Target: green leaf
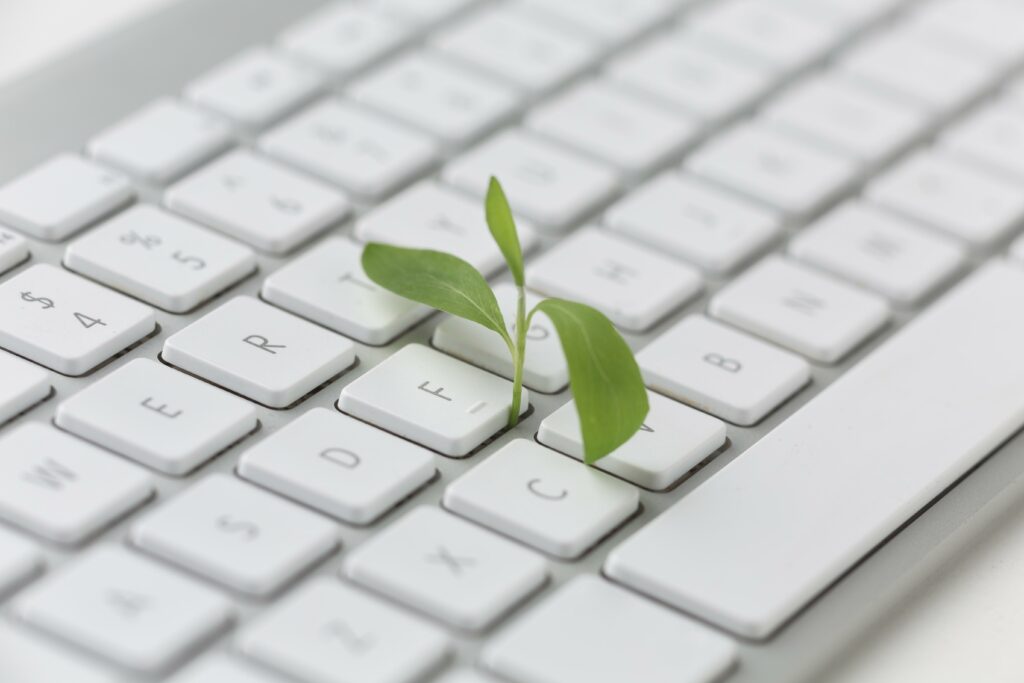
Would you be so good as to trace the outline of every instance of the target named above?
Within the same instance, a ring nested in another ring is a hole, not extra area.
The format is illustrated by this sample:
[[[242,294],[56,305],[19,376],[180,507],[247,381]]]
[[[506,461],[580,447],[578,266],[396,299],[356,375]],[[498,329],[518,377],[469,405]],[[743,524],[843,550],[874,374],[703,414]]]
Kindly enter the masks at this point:
[[[629,347],[609,320],[596,309],[582,304],[559,299],[546,299],[538,304],[529,316],[540,310],[551,320],[559,336],[569,369],[570,383],[579,417],[584,446],[585,463],[591,464],[610,453],[631,438],[642,425],[648,411],[647,394],[639,368]]]
[[[484,277],[468,262],[449,254],[432,250],[412,249],[377,243],[366,244],[362,257],[362,267],[372,281],[395,294],[477,323],[496,332],[511,346],[511,341],[494,294]]]
[[[496,178],[491,177],[486,198],[485,207],[486,221],[493,237],[504,257],[513,277],[515,284],[520,287],[524,287],[524,265],[521,247],[513,215],[502,187]]]

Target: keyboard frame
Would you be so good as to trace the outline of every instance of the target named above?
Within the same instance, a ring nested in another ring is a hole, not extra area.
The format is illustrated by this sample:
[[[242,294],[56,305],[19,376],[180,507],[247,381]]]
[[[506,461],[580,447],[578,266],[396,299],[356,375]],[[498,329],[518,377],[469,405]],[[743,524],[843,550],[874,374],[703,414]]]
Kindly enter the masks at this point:
[[[92,134],[160,95],[178,93],[194,77],[245,47],[269,40],[285,25],[322,4],[321,0],[178,0],[109,33],[0,89],[0,184],[55,153],[81,149]],[[842,658],[942,563],[940,558],[954,556],[965,539],[953,532],[987,506],[991,507],[977,518],[989,518],[1020,492],[1024,470],[1024,439],[1018,434],[850,571],[769,641],[740,641],[740,664],[730,682],[823,680],[832,662]],[[894,322],[836,366],[812,365],[812,383],[753,428],[729,426],[729,446],[668,493],[641,492],[642,511],[576,563],[550,559],[552,581],[524,604],[537,604],[557,586],[582,572],[599,573],[605,556],[612,547],[735,458],[900,327],[915,311],[896,311]],[[357,344],[358,365],[286,412],[257,406],[261,429],[187,477],[177,478],[151,471],[159,494],[141,509],[149,510],[199,478],[214,472],[233,472],[239,453],[313,406],[332,408],[342,387],[409,342],[428,343],[437,314],[384,348]],[[378,528],[395,520],[415,504],[439,504],[446,484],[485,458],[510,437],[534,438],[541,419],[568,400],[568,392],[552,396],[530,393],[536,409],[515,430],[464,461],[437,456],[439,478],[368,528],[338,523],[343,547],[286,588],[286,593],[313,575],[337,575],[345,553]],[[157,310],[159,330],[126,356],[157,358],[164,340],[235,294],[257,295],[263,278],[288,259],[258,253],[259,272],[188,314],[176,315]],[[55,395],[9,424],[0,427],[0,434],[22,420],[50,421],[59,402],[125,362],[123,357],[79,379],[54,375]],[[682,316],[705,310],[708,299],[722,284],[711,279],[705,293],[643,335],[625,334],[634,348],[640,348]],[[51,244],[30,239],[32,258],[3,277],[40,262],[60,265],[66,242]],[[452,633],[458,663],[472,665],[485,637]],[[229,594],[244,621],[274,603]],[[90,541],[127,543],[127,531],[138,511]],[[47,574],[78,553],[43,543]],[[212,642],[207,651],[231,648],[238,625]],[[351,234],[351,219],[292,252],[298,253],[327,234]],[[972,266],[1006,247],[1004,242],[991,251],[972,254]],[[156,202],[160,194],[153,188],[142,188],[139,199]],[[10,616],[10,601],[0,603],[0,615]],[[553,241],[543,237],[541,250]]]

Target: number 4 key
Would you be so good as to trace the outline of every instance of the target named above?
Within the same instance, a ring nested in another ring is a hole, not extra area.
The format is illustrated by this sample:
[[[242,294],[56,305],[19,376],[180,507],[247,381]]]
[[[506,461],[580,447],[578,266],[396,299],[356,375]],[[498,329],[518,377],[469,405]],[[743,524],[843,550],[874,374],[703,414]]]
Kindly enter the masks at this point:
[[[152,332],[156,325],[153,309],[57,267],[41,264],[25,270],[0,285],[0,346],[56,371],[68,375],[83,375]]]

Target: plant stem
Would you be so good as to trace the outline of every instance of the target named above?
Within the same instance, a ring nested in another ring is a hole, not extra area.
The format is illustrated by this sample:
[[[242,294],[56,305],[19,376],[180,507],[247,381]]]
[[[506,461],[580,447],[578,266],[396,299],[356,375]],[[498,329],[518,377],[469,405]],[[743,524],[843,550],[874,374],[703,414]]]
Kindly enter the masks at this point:
[[[525,358],[527,326],[525,307],[525,292],[524,287],[520,285],[517,289],[517,306],[514,331],[515,341],[512,353],[514,369],[513,378],[513,394],[508,423],[508,427],[512,428],[518,423],[522,396],[523,371]]]

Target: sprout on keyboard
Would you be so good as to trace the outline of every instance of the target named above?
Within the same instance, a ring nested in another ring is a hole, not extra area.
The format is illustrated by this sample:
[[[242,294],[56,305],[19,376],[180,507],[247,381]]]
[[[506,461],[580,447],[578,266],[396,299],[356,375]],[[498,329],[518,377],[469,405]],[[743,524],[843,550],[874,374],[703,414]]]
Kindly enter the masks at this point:
[[[431,250],[412,249],[376,243],[367,244],[362,256],[362,265],[369,278],[379,285],[399,295],[479,324],[499,335],[507,346],[513,362],[513,395],[508,424],[512,428],[519,421],[527,337],[533,315],[541,312],[549,318],[558,334],[568,365],[570,384],[578,413],[583,439],[585,462],[592,464],[625,443],[642,425],[648,411],[647,393],[637,364],[629,347],[608,319],[594,308],[575,302],[553,298],[542,300],[527,314],[525,304],[525,283],[522,251],[514,219],[501,185],[495,178],[491,178],[485,206],[487,224],[509,267],[518,293],[514,324],[508,329],[494,294],[486,280],[472,265],[450,254]]]

